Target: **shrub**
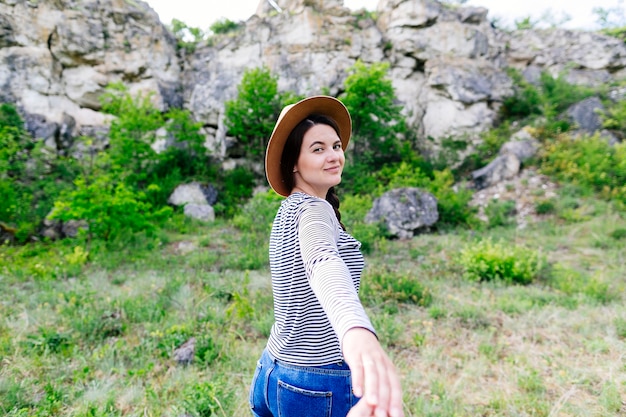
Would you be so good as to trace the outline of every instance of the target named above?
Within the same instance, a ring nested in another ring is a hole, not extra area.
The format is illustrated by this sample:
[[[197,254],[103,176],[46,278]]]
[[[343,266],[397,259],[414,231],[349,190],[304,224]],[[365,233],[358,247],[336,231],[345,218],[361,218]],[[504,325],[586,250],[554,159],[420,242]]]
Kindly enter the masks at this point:
[[[224,34],[236,31],[241,27],[241,24],[232,21],[228,19],[221,19],[211,24],[209,29],[215,34]]]
[[[238,167],[234,169],[220,173],[220,183],[218,189],[219,193],[218,197],[218,201],[214,206],[216,213],[229,218],[233,216],[240,210],[241,206],[246,200],[252,196],[255,183],[255,178],[253,173],[249,170],[243,167]]]
[[[514,69],[509,69],[509,76],[513,79],[515,87],[513,95],[504,100],[502,108],[502,112],[505,117],[522,118],[530,116],[543,116],[549,119],[552,119],[571,105],[593,94],[591,89],[583,87],[571,85],[562,76],[554,77],[546,71],[541,73],[538,84],[534,85],[525,80],[519,71]]]
[[[622,228],[618,228],[611,232],[610,237],[616,240],[626,240],[626,229]]]
[[[219,397],[220,391],[215,385],[209,382],[198,382],[190,386],[185,390],[183,403],[185,409],[195,417],[208,417],[216,414],[220,407],[220,401]]]
[[[539,278],[546,268],[546,260],[536,251],[530,249],[501,242],[493,243],[489,238],[463,248],[459,262],[464,269],[464,277],[473,281],[492,281],[496,280],[514,284],[528,284]]]
[[[561,136],[552,142],[546,144],[541,152],[540,163],[542,172],[555,177],[561,181],[590,189],[608,200],[616,201],[622,207],[626,206],[626,144],[621,143],[612,146],[604,139],[597,135],[579,140],[574,140],[566,136]]]
[[[177,40],[177,47],[190,53],[194,52],[198,43],[206,38],[206,34],[200,28],[187,26],[187,24],[177,19],[172,19],[169,28]]]
[[[350,75],[346,79],[344,84],[345,92],[340,98],[349,110],[353,121],[351,152],[355,163],[368,165],[370,170],[377,170],[386,163],[399,161],[401,154],[399,136],[406,132],[406,125],[404,117],[401,113],[401,107],[395,104],[396,99],[394,90],[391,80],[386,77],[389,66],[385,63],[375,63],[368,67],[358,60],[349,71]]]
[[[509,226],[515,223],[515,216],[516,212],[515,201],[511,201],[491,200],[485,208],[485,214],[488,219],[488,227],[493,228],[503,226]]]
[[[376,305],[382,302],[389,302],[410,303],[425,307],[430,305],[432,301],[432,294],[430,290],[422,285],[417,278],[407,272],[400,273],[386,269],[375,269],[367,270],[362,281],[361,295],[366,302]]]
[[[609,129],[613,131],[620,136],[623,141],[626,131],[626,100],[621,100],[616,103],[607,109],[605,113],[601,115],[603,122],[603,128]]]
[[[233,225],[243,231],[246,231],[261,235],[268,240],[274,217],[284,198],[276,193],[272,190],[262,193],[258,193],[248,200],[241,210],[233,219]]]
[[[17,242],[25,242],[37,232],[43,219],[52,208],[54,199],[64,190],[70,188],[71,182],[77,174],[77,165],[69,158],[58,152],[53,152],[45,147],[43,141],[37,142],[24,130],[23,121],[13,106],[3,103],[0,107],[0,194],[2,198],[0,202],[0,223],[4,231],[11,233]]]
[[[264,153],[275,122],[284,103],[295,98],[289,94],[280,95],[278,91],[278,77],[271,74],[269,68],[264,67],[245,70],[241,82],[237,88],[237,99],[226,101],[225,106],[225,122],[229,133],[237,138],[242,156],[260,158]]]
[[[537,214],[541,215],[552,214],[556,211],[556,207],[555,203],[553,199],[545,199],[540,201],[536,202],[535,206],[535,210]]]
[[[347,231],[361,243],[361,251],[366,254],[371,253],[381,239],[385,238],[387,234],[385,228],[380,224],[365,223],[365,218],[373,204],[372,197],[368,195],[352,195],[342,196],[340,208],[342,216],[342,221],[346,227]]]
[[[55,203],[53,211],[49,218],[65,221],[72,220],[85,220],[88,225],[88,234],[90,238],[94,237],[109,241],[113,240],[123,235],[140,231],[154,231],[155,223],[165,220],[171,213],[171,208],[166,207],[156,210],[148,203],[144,201],[145,194],[139,193],[134,193],[123,183],[115,183],[110,177],[102,175],[89,183],[82,177],[76,181],[76,189],[68,193]]]
[[[557,263],[552,269],[549,281],[550,285],[554,288],[569,296],[580,294],[584,295],[588,298],[604,304],[614,300],[619,297],[612,293],[608,284],[594,277],[590,277],[585,273],[575,269],[565,267]]]

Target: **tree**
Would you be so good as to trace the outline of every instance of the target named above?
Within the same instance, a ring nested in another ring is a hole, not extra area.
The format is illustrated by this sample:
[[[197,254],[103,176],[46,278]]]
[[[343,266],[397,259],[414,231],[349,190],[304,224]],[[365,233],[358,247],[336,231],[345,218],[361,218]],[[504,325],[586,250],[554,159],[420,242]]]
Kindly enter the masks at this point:
[[[391,80],[387,78],[388,63],[375,63],[368,67],[358,60],[350,70],[350,74],[345,81],[345,92],[340,98],[349,110],[353,120],[353,131],[352,150],[355,164],[368,164],[370,169],[377,169],[386,163],[398,161],[400,157],[400,142],[399,137],[406,132],[406,124],[405,119],[401,112],[401,106],[397,105],[395,93]]]
[[[226,125],[230,134],[236,137],[240,143],[244,145],[243,156],[250,157],[257,157],[263,155],[274,125],[282,106],[283,98],[278,92],[278,78],[272,75],[268,68],[264,67],[245,70],[242,80],[237,88],[238,94],[236,99],[227,101],[225,105]]]

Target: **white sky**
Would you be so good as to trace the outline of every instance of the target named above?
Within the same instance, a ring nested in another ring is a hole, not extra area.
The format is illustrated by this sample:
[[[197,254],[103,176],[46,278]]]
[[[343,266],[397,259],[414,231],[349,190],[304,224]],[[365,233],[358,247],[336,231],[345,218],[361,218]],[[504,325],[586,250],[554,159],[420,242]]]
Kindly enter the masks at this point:
[[[530,16],[534,19],[539,19],[547,12],[556,23],[561,22],[565,12],[572,18],[569,22],[560,26],[571,28],[593,29],[597,27],[596,23],[597,17],[592,11],[594,7],[601,7],[607,9],[617,7],[623,10],[626,6],[623,0],[469,0],[465,5],[483,6],[489,10],[488,19],[499,18],[501,25],[513,27],[514,20]],[[196,27],[206,30],[213,23],[222,18],[227,18],[234,21],[246,20],[255,12],[260,0],[146,0],[159,15],[162,22],[168,24],[175,18],[184,22],[189,26]],[[344,0],[344,5],[354,10],[364,7],[369,10],[375,10],[379,0]]]

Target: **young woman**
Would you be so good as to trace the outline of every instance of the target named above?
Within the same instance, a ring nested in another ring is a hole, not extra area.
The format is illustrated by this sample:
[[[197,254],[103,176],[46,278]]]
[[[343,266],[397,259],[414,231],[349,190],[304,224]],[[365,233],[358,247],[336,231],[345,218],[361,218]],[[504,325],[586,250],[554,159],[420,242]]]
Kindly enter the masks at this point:
[[[324,96],[313,96],[283,108],[267,147],[265,165],[268,182],[277,193],[286,197],[278,211],[273,224],[269,247],[275,321],[266,347],[257,365],[250,392],[250,405],[254,416],[261,417],[296,417],[303,416],[354,417],[359,416],[402,417],[402,393],[397,372],[382,348],[358,297],[360,278],[364,265],[359,242],[346,232],[341,222],[338,199],[333,187],[340,183],[345,160],[344,153],[351,135],[351,118],[345,106],[335,98]]]

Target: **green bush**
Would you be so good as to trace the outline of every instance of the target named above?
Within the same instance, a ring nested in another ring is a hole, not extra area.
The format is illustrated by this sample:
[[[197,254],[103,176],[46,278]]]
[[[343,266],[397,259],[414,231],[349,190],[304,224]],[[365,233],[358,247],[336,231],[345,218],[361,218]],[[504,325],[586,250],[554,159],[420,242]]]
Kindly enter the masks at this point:
[[[224,18],[217,21],[212,24],[209,29],[215,34],[224,34],[236,31],[241,27],[241,24],[232,21]]]
[[[592,190],[605,199],[617,202],[622,208],[626,206],[626,144],[622,143],[612,146],[604,139],[597,135],[576,140],[564,135],[545,145],[540,155],[540,165],[543,173],[553,176],[561,181]]]
[[[340,209],[342,216],[342,221],[346,227],[347,231],[361,243],[361,249],[363,253],[368,254],[372,252],[381,239],[385,239],[387,234],[383,225],[366,223],[365,218],[373,204],[371,195],[359,195],[349,194],[341,197]]]
[[[71,183],[77,174],[78,168],[76,163],[59,152],[53,152],[45,147],[42,141],[36,142],[24,129],[23,122],[14,106],[6,104],[0,104],[0,193],[3,197],[0,202],[0,224],[5,232],[11,233],[17,242],[25,242],[38,232],[42,221],[51,209],[55,198],[64,190],[71,187]]]
[[[391,80],[386,77],[389,67],[387,63],[377,63],[367,66],[358,60],[349,71],[350,75],[346,79],[344,84],[345,92],[340,98],[350,112],[353,124],[351,146],[351,153],[354,163],[368,165],[370,170],[377,170],[386,163],[399,161],[401,156],[401,148],[399,137],[406,133],[406,124],[399,105],[395,104],[396,98],[394,89]]]
[[[154,231],[155,224],[164,220],[171,214],[171,208],[167,207],[156,209],[145,201],[145,194],[132,192],[124,183],[117,183],[110,177],[102,175],[89,183],[83,178],[79,178],[76,182],[76,189],[68,193],[62,198],[56,202],[50,218],[64,221],[73,220],[82,220],[87,222],[88,226],[87,232],[90,238],[95,237],[109,242],[129,232]]]
[[[234,169],[220,173],[218,192],[218,201],[214,206],[216,214],[229,218],[233,217],[240,209],[244,202],[252,196],[255,183],[255,176],[251,171],[243,167],[238,167]]]
[[[284,104],[297,101],[296,97],[290,93],[279,94],[278,89],[278,77],[271,74],[267,67],[246,69],[241,82],[237,87],[237,99],[226,101],[225,106],[225,123],[230,134],[236,137],[239,143],[238,151],[244,156],[259,159],[264,155],[267,144],[275,123]]]
[[[580,294],[585,296],[597,302],[605,304],[619,298],[616,294],[612,293],[608,284],[594,277],[590,277],[585,273],[575,269],[567,268],[557,264],[552,268],[548,282],[554,288],[569,296]]]
[[[200,28],[187,26],[187,24],[177,19],[172,19],[169,29],[177,40],[177,47],[190,53],[194,52],[198,43],[207,38],[206,35]]]
[[[464,248],[461,253],[460,264],[463,268],[465,278],[474,281],[501,281],[513,284],[529,284],[542,276],[546,268],[546,260],[537,251],[503,242],[493,243],[489,238],[477,242]]]
[[[261,235],[268,240],[274,218],[284,198],[272,190],[266,192],[258,193],[245,203],[240,212],[233,217],[233,225],[242,231],[246,231]]]
[[[385,268],[383,269],[367,269],[363,277],[360,294],[366,303],[373,305],[378,305],[387,302],[410,303],[425,307],[429,306],[432,301],[432,294],[430,290],[422,285],[416,277],[406,272],[400,273]]]
[[[543,116],[551,120],[571,105],[593,94],[593,90],[587,88],[569,84],[563,76],[554,77],[546,71],[542,72],[538,84],[534,85],[525,80],[519,71],[514,69],[509,69],[509,76],[514,80],[514,94],[504,100],[501,111],[506,118],[525,118],[531,116]]]
[[[603,120],[603,127],[611,130],[616,134],[623,140],[625,139],[626,131],[626,100],[621,100],[609,107],[608,107],[605,113],[601,116]]]
[[[610,233],[611,238],[615,239],[616,240],[626,240],[626,229],[622,228],[617,228],[619,229],[616,229]]]
[[[552,214],[555,213],[556,209],[556,205],[554,199],[545,199],[537,202],[536,202],[535,206],[535,210],[537,214],[542,215]]]
[[[220,391],[212,382],[197,382],[185,390],[183,403],[185,410],[195,417],[208,417],[217,414],[217,411],[220,410]]]
[[[491,200],[485,208],[485,215],[487,216],[489,228],[512,226],[515,222],[516,206],[515,201],[511,201]]]

